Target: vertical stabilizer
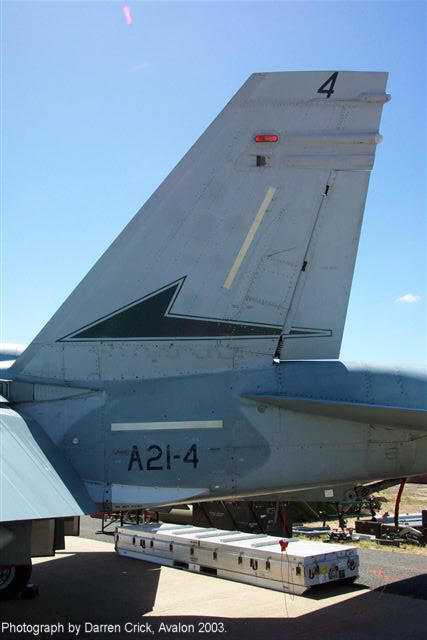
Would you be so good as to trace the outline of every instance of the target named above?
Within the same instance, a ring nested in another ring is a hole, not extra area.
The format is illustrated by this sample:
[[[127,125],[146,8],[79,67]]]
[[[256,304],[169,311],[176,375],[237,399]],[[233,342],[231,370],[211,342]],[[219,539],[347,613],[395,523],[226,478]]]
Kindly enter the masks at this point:
[[[260,365],[271,361],[281,335],[283,358],[338,358],[369,178],[379,137],[379,125],[385,94],[387,73],[326,71],[320,72],[260,73],[251,76],[127,226],[13,366],[16,373],[70,380],[125,379],[174,375]]]

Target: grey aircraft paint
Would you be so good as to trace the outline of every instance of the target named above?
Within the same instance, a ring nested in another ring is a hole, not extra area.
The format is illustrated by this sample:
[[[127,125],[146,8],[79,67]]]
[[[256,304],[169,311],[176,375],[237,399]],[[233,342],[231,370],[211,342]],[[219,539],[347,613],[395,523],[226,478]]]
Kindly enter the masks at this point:
[[[87,513],[96,509],[126,508],[234,497],[288,495],[304,490],[323,499],[377,480],[419,475],[427,471],[427,387],[425,373],[341,363],[338,358],[369,178],[378,142],[382,107],[387,100],[385,73],[331,71],[253,74],[23,353],[13,348],[4,350],[2,436],[7,439],[7,464],[0,465],[1,515],[2,522]],[[31,480],[20,471],[31,465]],[[256,141],[267,134],[274,142]]]

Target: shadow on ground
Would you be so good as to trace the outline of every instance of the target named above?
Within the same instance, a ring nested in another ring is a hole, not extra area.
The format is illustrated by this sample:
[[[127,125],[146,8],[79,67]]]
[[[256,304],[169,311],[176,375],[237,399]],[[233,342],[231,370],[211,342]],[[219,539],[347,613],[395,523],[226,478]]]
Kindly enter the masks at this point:
[[[40,595],[34,600],[16,599],[2,603],[2,612],[1,619],[16,622],[24,620],[41,623],[69,620],[88,620],[104,624],[111,622],[119,623],[137,619],[153,609],[161,567],[155,565],[122,557],[114,553],[85,552],[68,555],[57,551],[55,560],[38,563],[33,567],[32,581],[40,587]]]
[[[153,611],[161,569],[154,565],[121,557],[113,553],[84,552],[72,555],[60,554],[55,560],[39,563],[34,568],[33,581],[40,585],[40,596],[34,600],[14,600],[1,604],[0,620],[12,623],[43,624],[62,622],[67,630],[69,622],[83,624],[79,637],[116,638],[155,637],[173,640],[224,636],[228,640],[241,639],[248,640],[266,638],[273,640],[301,639],[320,640],[376,640],[382,636],[390,640],[424,640],[427,615],[427,602],[394,594],[403,591],[410,592],[423,586],[419,581],[422,576],[402,580],[369,592],[364,591],[358,596],[305,613],[296,618],[292,618],[293,597],[283,594],[283,617],[268,617],[246,618],[239,617],[239,598],[235,604],[235,617],[221,618],[220,602],[218,606],[218,616],[190,616],[164,615],[160,617],[143,615]],[[314,607],[320,606],[315,600],[330,598],[345,593],[362,591],[360,586],[325,585],[325,589],[318,589],[309,596]],[[119,625],[110,632],[84,631],[84,622]],[[125,623],[144,623],[150,625],[153,633],[128,633],[125,627]],[[15,634],[3,629],[3,638],[31,638],[32,634]],[[53,637],[64,639],[77,636],[64,632]],[[255,614],[257,590],[253,593]],[[41,633],[40,638],[52,637]]]

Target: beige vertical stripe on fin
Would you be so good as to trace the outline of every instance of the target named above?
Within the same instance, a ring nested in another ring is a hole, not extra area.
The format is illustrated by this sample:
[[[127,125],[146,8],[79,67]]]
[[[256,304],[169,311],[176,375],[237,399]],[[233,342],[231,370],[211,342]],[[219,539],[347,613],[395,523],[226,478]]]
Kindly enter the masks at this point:
[[[239,268],[253,240],[257,230],[267,210],[276,191],[276,187],[269,186],[253,222],[234,262],[230,270],[224,283],[223,287],[229,289],[231,286]]]

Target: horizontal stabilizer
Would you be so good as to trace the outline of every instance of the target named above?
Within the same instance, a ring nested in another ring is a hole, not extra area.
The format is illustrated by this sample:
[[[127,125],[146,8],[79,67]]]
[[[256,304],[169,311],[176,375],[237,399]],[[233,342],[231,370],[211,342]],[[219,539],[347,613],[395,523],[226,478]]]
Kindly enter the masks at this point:
[[[81,481],[73,469],[37,424],[29,418],[25,419],[15,411],[9,408],[0,408],[0,522],[73,516],[79,516],[96,512],[97,509],[89,497]]]
[[[374,404],[334,401],[299,397],[252,395],[246,395],[248,399],[275,405],[287,410],[296,411],[327,417],[388,426],[408,427],[427,431],[427,410]]]

